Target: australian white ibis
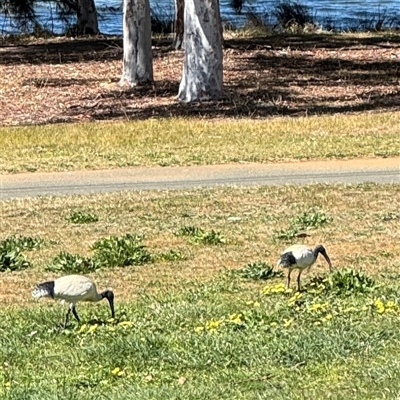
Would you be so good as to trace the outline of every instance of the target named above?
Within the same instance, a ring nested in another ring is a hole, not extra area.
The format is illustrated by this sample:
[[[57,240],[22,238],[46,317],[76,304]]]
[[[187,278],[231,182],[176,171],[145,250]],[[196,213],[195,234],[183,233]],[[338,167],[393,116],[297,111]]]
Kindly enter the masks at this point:
[[[323,245],[317,245],[314,249],[306,245],[301,245],[297,244],[291,246],[284,250],[279,259],[277,265],[284,268],[288,268],[287,288],[290,284],[290,276],[293,269],[298,269],[299,273],[297,278],[298,290],[299,292],[301,290],[300,285],[300,277],[303,270],[307,268],[309,269],[316,261],[319,254],[322,254],[328,263],[330,269],[332,269],[332,264],[330,259]]]
[[[79,275],[67,275],[54,280],[41,283],[36,285],[32,292],[32,296],[36,299],[43,297],[50,297],[54,299],[59,299],[64,300],[70,303],[68,311],[65,318],[64,327],[65,328],[68,322],[69,315],[71,311],[79,323],[80,320],[76,310],[76,303],[80,301],[96,302],[101,300],[107,298],[110,306],[112,319],[115,317],[114,306],[114,293],[110,290],[106,290],[98,294],[95,283],[87,277]]]

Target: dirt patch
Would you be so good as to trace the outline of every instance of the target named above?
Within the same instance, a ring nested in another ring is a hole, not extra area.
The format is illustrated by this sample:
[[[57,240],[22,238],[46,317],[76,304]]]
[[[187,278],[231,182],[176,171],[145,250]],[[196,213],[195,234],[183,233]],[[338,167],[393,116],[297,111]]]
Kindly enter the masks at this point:
[[[253,39],[226,39],[224,45],[224,95],[220,102],[189,105],[181,104],[176,101],[182,69],[183,52],[172,50],[169,41],[154,41],[154,84],[130,89],[120,87],[118,83],[121,74],[122,58],[122,39],[115,37],[73,40],[62,38],[25,43],[0,45],[0,124],[7,125],[104,120],[138,119],[153,117],[184,116],[204,116],[212,118],[246,117],[259,118],[287,115],[327,114],[341,112],[362,112],[400,109],[400,35],[380,36],[376,37],[320,34],[296,36],[271,36]]]

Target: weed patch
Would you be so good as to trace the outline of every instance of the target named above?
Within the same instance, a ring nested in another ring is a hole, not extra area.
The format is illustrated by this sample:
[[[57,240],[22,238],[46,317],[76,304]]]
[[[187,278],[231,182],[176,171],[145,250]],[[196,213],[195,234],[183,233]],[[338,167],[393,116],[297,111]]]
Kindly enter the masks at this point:
[[[349,268],[334,269],[334,271],[326,277],[322,277],[318,276],[312,279],[306,288],[312,288],[318,291],[327,291],[332,292],[338,295],[348,295],[356,293],[364,293],[372,290],[375,286],[375,281],[362,271]]]
[[[2,243],[5,247],[17,249],[17,248],[21,251],[26,250],[28,251],[40,249],[44,243],[44,239],[36,237],[26,236],[14,235],[16,236],[11,236],[3,240]]]
[[[85,224],[97,222],[100,218],[98,216],[92,213],[81,211],[76,211],[67,216],[67,221],[68,221],[75,224]]]
[[[185,236],[189,237],[190,241],[194,243],[200,243],[206,245],[212,245],[225,244],[226,240],[224,236],[221,232],[216,231],[213,229],[209,231],[206,231],[200,228],[192,226],[185,226],[181,227],[176,236]]]
[[[249,279],[260,280],[268,280],[274,278],[283,276],[283,272],[281,271],[274,270],[274,267],[270,265],[263,261],[258,261],[254,262],[247,263],[245,267],[236,271],[239,276]]]
[[[109,236],[108,238],[100,239],[93,244],[92,249],[94,252],[94,259],[99,266],[106,267],[141,265],[148,263],[152,261],[152,257],[150,253],[142,243],[142,238],[128,233],[121,237],[113,236]]]
[[[75,274],[83,274],[95,271],[99,266],[92,258],[88,258],[75,254],[71,254],[65,251],[60,253],[46,266],[46,270],[49,271],[59,273],[59,272]]]
[[[289,241],[296,237],[298,237],[301,231],[320,228],[332,222],[332,217],[328,216],[324,211],[312,209],[302,213],[298,216],[292,218],[287,229],[276,231],[273,236],[275,241]]]
[[[293,227],[297,227],[299,230],[304,229],[314,229],[319,228],[324,226],[332,221],[332,217],[328,216],[325,212],[318,210],[310,210],[300,214],[300,215],[292,219],[291,224]]]
[[[14,235],[16,236],[11,236],[5,239],[0,242],[0,271],[12,271],[25,269],[31,266],[31,262],[27,261],[26,256],[22,253],[24,250],[29,251],[40,249],[44,242],[43,239],[34,237],[26,236],[22,236]]]
[[[183,252],[179,250],[174,250],[172,249],[165,252],[160,253],[156,254],[154,258],[158,260],[167,261],[167,262],[180,261],[186,260],[188,258]]]

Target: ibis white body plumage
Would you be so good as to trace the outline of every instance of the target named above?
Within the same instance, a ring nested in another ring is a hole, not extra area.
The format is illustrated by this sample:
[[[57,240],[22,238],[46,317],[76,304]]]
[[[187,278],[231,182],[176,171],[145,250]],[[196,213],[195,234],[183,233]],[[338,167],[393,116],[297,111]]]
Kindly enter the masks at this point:
[[[289,288],[290,282],[290,277],[292,270],[296,269],[300,270],[297,278],[298,290],[301,291],[300,282],[300,277],[303,270],[307,268],[309,269],[315,263],[317,259],[319,254],[322,254],[328,263],[330,269],[333,268],[329,257],[326,252],[324,246],[320,245],[316,246],[314,249],[308,246],[296,244],[291,246],[284,250],[279,259],[277,265],[283,268],[288,269],[288,276],[287,285]]]
[[[81,322],[76,311],[76,303],[80,301],[97,302],[105,298],[108,300],[113,318],[115,317],[114,306],[114,293],[110,290],[106,290],[100,293],[97,292],[96,284],[89,278],[81,275],[67,275],[54,280],[41,283],[36,285],[32,292],[32,296],[36,299],[43,297],[50,297],[54,299],[59,299],[64,300],[70,304],[68,311],[65,318],[64,327],[67,325],[70,312],[72,311],[78,322]]]

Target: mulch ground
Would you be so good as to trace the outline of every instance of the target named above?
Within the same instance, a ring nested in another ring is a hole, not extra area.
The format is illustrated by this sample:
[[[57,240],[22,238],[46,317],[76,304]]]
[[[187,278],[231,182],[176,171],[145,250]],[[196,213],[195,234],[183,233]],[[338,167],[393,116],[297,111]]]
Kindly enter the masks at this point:
[[[122,64],[122,39],[118,37],[103,37],[74,39],[60,38],[13,43],[0,41],[0,125],[14,125],[103,120],[119,120],[177,116],[199,116],[213,118],[292,116],[390,110],[400,110],[400,33],[377,37],[324,34],[281,36],[267,36],[263,38],[226,39],[224,45],[224,95],[217,103],[182,104],[176,101],[182,70],[183,52],[171,49],[170,42],[166,40],[154,41],[154,84],[128,88],[119,86]]]

